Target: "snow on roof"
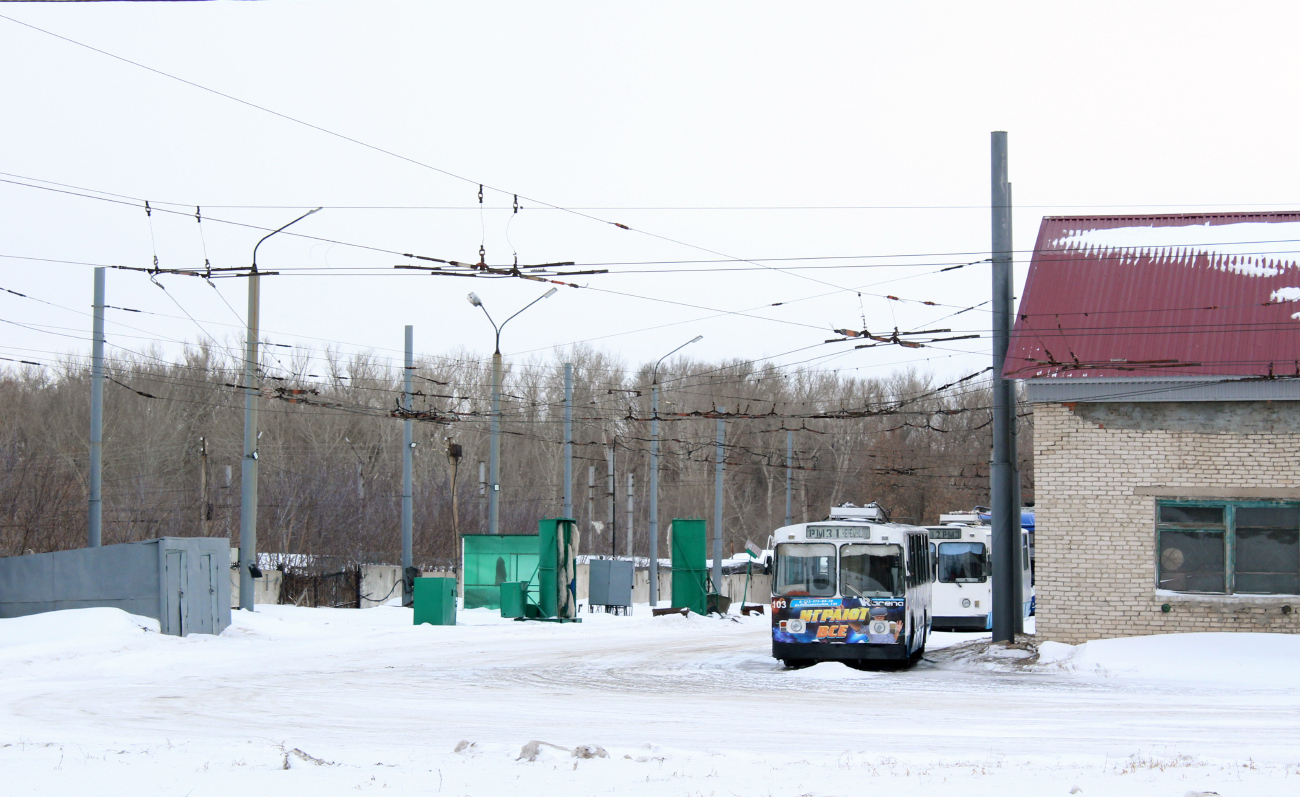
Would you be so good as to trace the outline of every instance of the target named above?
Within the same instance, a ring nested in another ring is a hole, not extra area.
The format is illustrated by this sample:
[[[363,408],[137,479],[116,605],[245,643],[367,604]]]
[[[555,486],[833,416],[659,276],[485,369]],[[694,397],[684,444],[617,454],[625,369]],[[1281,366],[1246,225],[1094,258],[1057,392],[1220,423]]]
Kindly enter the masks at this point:
[[[1101,229],[1067,229],[1050,243],[1052,247],[1069,251],[1082,250],[1102,258],[1147,258],[1192,265],[1196,258],[1210,258],[1217,268],[1241,275],[1255,277],[1273,277],[1300,266],[1300,222],[1243,222],[1214,225],[1207,222],[1174,226],[1135,226]],[[1278,252],[1279,248],[1293,251]]]
[[[1012,336],[1004,375],[1015,378],[1169,375],[1280,376],[1300,373],[1300,212],[1191,214],[1131,217],[1044,217]]]

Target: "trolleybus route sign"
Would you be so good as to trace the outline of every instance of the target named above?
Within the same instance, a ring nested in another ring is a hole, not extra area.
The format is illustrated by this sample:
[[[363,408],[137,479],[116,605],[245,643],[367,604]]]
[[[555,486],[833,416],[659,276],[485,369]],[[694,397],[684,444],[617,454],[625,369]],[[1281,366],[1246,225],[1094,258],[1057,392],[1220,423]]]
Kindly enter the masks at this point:
[[[929,529],[929,535],[930,539],[942,539],[957,540],[961,539],[962,533],[962,529],[958,528],[952,529]]]
[[[848,526],[806,526],[806,539],[870,539],[870,528],[863,526],[854,527]]]

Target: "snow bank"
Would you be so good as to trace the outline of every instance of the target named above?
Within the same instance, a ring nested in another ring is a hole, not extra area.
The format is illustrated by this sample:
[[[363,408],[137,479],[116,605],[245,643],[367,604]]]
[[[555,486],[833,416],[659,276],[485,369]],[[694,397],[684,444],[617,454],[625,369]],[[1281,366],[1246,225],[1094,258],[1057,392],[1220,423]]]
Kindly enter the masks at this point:
[[[158,620],[129,614],[123,610],[112,608],[88,608],[50,612],[21,617],[0,619],[0,655],[18,654],[23,655],[43,649],[65,646],[69,643],[95,646],[136,639],[146,632],[159,633]]]
[[[1059,670],[1077,674],[1187,682],[1214,682],[1238,688],[1284,682],[1291,678],[1300,664],[1300,636],[1283,634],[1241,633],[1191,633],[1097,640],[1074,646],[1046,641],[1038,645],[1037,670]]]

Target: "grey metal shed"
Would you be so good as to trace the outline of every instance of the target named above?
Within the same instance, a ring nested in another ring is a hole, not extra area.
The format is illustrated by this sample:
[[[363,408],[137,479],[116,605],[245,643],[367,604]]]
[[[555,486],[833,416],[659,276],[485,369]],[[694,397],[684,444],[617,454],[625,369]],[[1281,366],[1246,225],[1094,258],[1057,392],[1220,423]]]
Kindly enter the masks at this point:
[[[111,606],[134,614],[159,619],[161,633],[183,636],[192,633],[218,634],[231,623],[229,563],[229,541],[224,538],[164,538],[139,542],[12,557],[0,558],[0,617],[16,617],[56,610]]]

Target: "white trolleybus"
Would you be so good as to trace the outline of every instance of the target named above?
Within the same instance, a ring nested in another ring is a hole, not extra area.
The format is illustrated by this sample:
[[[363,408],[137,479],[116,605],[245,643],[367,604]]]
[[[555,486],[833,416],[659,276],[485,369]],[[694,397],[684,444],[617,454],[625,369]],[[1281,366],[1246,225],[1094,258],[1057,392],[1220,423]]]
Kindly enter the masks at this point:
[[[792,669],[827,661],[838,661],[862,670],[889,661],[905,664],[921,659],[930,628],[932,568],[926,528],[889,522],[879,506],[856,507],[851,504],[833,508],[827,521],[784,526],[774,533],[772,620],[773,656]]]
[[[992,619],[992,527],[980,524],[977,513],[953,513],[939,516],[941,525],[927,527],[934,566],[933,603],[933,629],[938,631],[968,632],[990,630]],[[1033,591],[1028,532],[1021,529],[1021,574],[1024,617],[1032,613]]]

